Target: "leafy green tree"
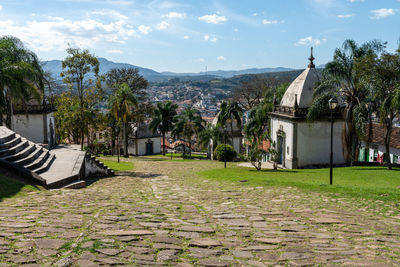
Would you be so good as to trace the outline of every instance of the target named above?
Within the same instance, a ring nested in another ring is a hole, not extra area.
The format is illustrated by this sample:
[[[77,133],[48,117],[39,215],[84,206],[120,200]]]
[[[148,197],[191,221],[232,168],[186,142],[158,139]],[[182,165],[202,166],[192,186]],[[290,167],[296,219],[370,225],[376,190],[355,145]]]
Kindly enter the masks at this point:
[[[161,132],[163,141],[163,154],[164,156],[166,152],[165,149],[165,134],[173,129],[173,125],[176,120],[177,112],[178,105],[175,104],[170,101],[165,101],[167,102],[158,102],[152,118],[152,120],[149,126],[149,129],[154,133],[158,130]]]
[[[71,141],[71,137],[73,143],[78,144],[80,137],[80,128],[79,128],[81,117],[80,119],[79,102],[79,97],[71,95],[71,92],[65,92],[55,98],[55,104],[57,108],[56,112],[54,113],[56,124],[56,135],[58,143],[62,143]]]
[[[394,119],[399,115],[400,107],[400,53],[395,53],[393,54],[385,52],[379,57],[373,53],[358,64],[365,66],[364,67],[363,77],[370,86],[373,100],[376,108],[375,111],[379,118],[381,124],[385,127],[386,131],[384,140],[386,152],[386,160],[388,165],[388,169],[391,169],[390,152],[390,142],[392,134],[393,124]]]
[[[39,101],[44,94],[43,73],[40,63],[36,55],[31,51],[24,47],[23,43],[17,38],[10,36],[0,37],[0,125],[3,125],[3,118],[5,114],[6,120],[5,125],[11,129],[11,121],[14,106],[24,106],[30,99],[35,98]]]
[[[79,125],[81,136],[81,148],[83,151],[83,147],[85,134],[88,130],[88,123],[85,119],[85,109],[87,109],[87,102],[85,98],[85,94],[88,89],[93,88],[101,89],[101,80],[99,76],[99,63],[98,58],[89,52],[89,50],[82,50],[78,48],[70,48],[67,49],[68,56],[62,61],[62,66],[63,70],[60,75],[63,79],[64,83],[66,83],[73,92],[76,92],[79,98],[79,108],[81,119]]]
[[[190,158],[191,157],[192,143],[192,139],[195,135],[198,136],[200,132],[204,129],[205,121],[203,120],[199,111],[190,107],[185,109],[181,115],[179,115],[174,127],[172,131],[173,136],[178,138],[182,137],[188,141],[189,147]]]
[[[135,116],[131,118],[132,122],[137,123],[143,122],[146,118],[153,113],[153,106],[150,102],[147,96],[146,89],[148,86],[148,82],[143,76],[139,74],[139,70],[136,68],[120,68],[116,69],[112,69],[105,75],[105,79],[107,86],[111,90],[110,94],[114,94],[120,84],[121,86],[122,82],[127,84],[133,94],[134,94],[138,101],[138,105],[136,108]]]
[[[269,134],[268,131],[269,120],[268,113],[272,111],[271,103],[267,101],[263,101],[249,112],[248,119],[245,125],[244,130],[245,136],[249,143],[250,148],[249,155],[249,159],[252,164],[257,170],[261,170],[261,163],[263,154],[267,152],[263,148],[263,143],[267,138]]]
[[[229,125],[230,127],[231,136],[232,144],[233,144],[234,131],[233,122],[235,121],[238,128],[239,130],[241,127],[241,119],[243,112],[242,108],[241,108],[237,102],[223,102],[220,107],[220,111],[218,115],[218,124],[222,127]]]
[[[109,98],[109,106],[110,112],[114,117],[117,122],[121,122],[122,126],[123,133],[124,153],[124,157],[128,157],[128,129],[130,118],[132,115],[132,110],[137,107],[138,103],[137,99],[126,83],[122,83],[117,89],[114,95]]]
[[[341,100],[344,111],[344,115],[345,125],[343,133],[344,155],[346,160],[352,165],[356,159],[356,152],[359,141],[359,137],[363,134],[364,124],[367,119],[365,107],[366,105],[367,88],[361,77],[360,70],[355,63],[360,60],[368,54],[381,52],[386,47],[384,43],[374,40],[366,43],[360,46],[353,40],[346,40],[341,48],[335,49],[333,60],[326,65],[323,74],[320,84],[315,88],[313,96],[313,102],[310,108],[307,116],[308,120],[312,121],[329,112],[328,107],[328,100],[334,96],[338,96]]]

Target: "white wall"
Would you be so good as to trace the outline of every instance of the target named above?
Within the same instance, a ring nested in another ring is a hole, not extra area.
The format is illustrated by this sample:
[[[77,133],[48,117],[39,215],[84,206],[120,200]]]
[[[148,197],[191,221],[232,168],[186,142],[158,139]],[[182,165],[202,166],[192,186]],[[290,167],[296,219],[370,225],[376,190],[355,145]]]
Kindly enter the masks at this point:
[[[137,156],[141,156],[146,155],[146,143],[148,142],[149,138],[145,138],[141,139],[137,139],[138,147],[138,152]],[[161,152],[161,137],[154,137],[149,139],[153,142],[153,153],[156,154],[160,154]],[[135,140],[130,139],[129,141],[128,148],[128,153],[132,155],[136,155],[136,144]]]
[[[22,114],[15,114],[13,117],[13,131],[31,141],[35,143],[43,143],[44,139],[43,130],[43,114],[28,114],[30,115]],[[54,130],[53,135],[53,140],[55,143],[55,126],[54,113],[52,112],[47,115],[47,139],[50,143],[50,121],[52,121]]]
[[[294,129],[293,124],[291,121],[280,118],[274,117],[271,121],[271,130],[272,140],[276,142],[276,145],[278,145],[278,136],[277,134],[279,130],[282,130],[285,134],[285,146],[284,150],[285,156],[285,162],[284,166],[288,168],[293,168],[291,167],[293,160],[293,131]]]
[[[232,145],[235,150],[238,153],[236,154],[240,154],[241,150],[240,147],[241,149],[242,138],[238,137],[234,137],[233,140],[233,145]]]
[[[315,123],[299,122],[298,125],[297,154],[298,162],[298,167],[311,165],[330,164],[330,121],[325,122],[313,122]],[[334,164],[341,164],[345,163],[342,150],[342,131],[344,124],[342,121],[334,123],[333,136],[333,160]]]
[[[13,116],[13,131],[14,131],[18,134],[35,143],[42,143],[44,139],[43,136],[43,114],[33,114],[26,116],[28,115],[22,114],[17,114]]]

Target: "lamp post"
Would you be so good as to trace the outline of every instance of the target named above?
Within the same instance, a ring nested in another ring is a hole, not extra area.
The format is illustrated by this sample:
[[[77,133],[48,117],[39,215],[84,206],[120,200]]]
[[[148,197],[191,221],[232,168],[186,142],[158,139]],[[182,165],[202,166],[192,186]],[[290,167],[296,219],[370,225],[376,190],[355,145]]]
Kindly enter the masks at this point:
[[[338,102],[335,97],[332,97],[328,102],[330,111],[331,119],[331,131],[330,150],[330,185],[334,184],[333,183],[333,112],[336,108],[338,104]]]
[[[224,168],[226,168],[226,125],[224,125]]]

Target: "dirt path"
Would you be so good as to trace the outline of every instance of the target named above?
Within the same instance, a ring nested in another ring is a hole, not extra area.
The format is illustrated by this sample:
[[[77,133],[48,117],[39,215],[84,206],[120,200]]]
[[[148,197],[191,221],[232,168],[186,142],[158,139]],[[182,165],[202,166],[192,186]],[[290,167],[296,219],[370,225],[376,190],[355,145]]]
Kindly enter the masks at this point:
[[[82,190],[64,190],[35,192],[24,197],[8,199],[0,203],[0,261],[4,266],[25,264],[94,266],[99,265],[122,265],[223,266],[265,266],[278,264],[283,265],[352,265],[391,266],[400,264],[400,220],[380,217],[366,210],[362,210],[346,200],[338,198],[333,199],[315,193],[305,193],[293,188],[255,188],[223,184],[198,178],[194,175],[199,169],[212,167],[214,163],[207,165],[190,162],[159,162],[135,160],[135,175],[100,180]]]

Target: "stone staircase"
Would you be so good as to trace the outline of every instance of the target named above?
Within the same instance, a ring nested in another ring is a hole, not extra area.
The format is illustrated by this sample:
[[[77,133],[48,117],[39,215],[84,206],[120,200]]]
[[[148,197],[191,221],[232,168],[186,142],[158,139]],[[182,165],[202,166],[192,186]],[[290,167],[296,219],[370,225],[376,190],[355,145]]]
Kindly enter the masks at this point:
[[[86,176],[96,176],[96,173],[104,173],[108,176],[114,176],[115,174],[115,172],[111,169],[109,168],[100,161],[94,156],[89,153],[87,153],[86,156],[86,166],[87,164],[86,172]],[[93,172],[93,174],[91,173],[89,172]]]
[[[51,153],[46,149],[33,143],[10,130],[3,126],[0,126],[0,160],[8,162],[15,166],[19,166],[26,169],[35,174],[40,175],[48,170],[55,159],[55,155]]]

